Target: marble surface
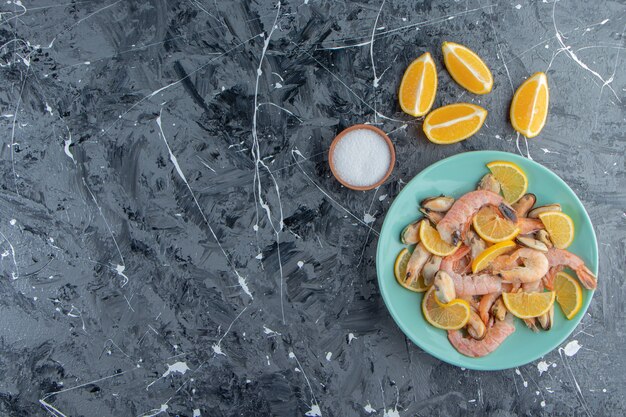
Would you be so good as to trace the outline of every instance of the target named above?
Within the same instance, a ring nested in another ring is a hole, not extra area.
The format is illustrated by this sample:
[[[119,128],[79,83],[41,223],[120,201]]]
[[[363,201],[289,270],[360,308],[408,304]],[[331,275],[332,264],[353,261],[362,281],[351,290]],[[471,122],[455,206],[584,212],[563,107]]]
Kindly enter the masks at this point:
[[[0,4],[0,106],[2,190],[0,194],[0,414],[10,416],[176,416],[620,416],[626,413],[626,354],[624,259],[626,253],[625,108],[626,97],[625,44],[626,7],[622,1],[545,0],[389,1],[360,2],[305,0],[283,2],[194,0],[92,1],[9,0]],[[536,363],[502,372],[472,372],[441,363],[406,340],[387,312],[377,288],[374,255],[385,211],[406,182],[431,163],[459,152],[492,148],[525,155],[553,169],[576,191],[591,215],[600,243],[600,279],[590,310],[568,342],[583,346],[574,356],[559,348]],[[400,112],[395,93],[406,64],[428,49],[437,61],[440,84],[435,106],[464,100],[480,104],[490,111],[485,127],[470,140],[443,148],[426,141],[420,122]],[[352,123],[374,123],[391,135],[397,150],[397,165],[390,179],[376,191],[348,191],[330,176],[326,151],[335,134]],[[527,142],[516,137],[506,118],[513,91],[530,73],[546,70],[551,88],[550,118],[539,138]],[[443,40],[462,42],[477,51],[492,69],[496,81],[492,94],[478,97],[461,90],[443,68],[440,46]]]

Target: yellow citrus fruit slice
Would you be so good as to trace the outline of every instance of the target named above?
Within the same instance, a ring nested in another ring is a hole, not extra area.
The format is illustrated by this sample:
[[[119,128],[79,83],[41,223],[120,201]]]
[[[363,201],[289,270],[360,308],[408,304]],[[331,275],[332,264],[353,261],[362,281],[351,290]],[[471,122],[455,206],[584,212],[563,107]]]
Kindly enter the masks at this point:
[[[506,161],[494,161],[487,164],[488,168],[498,181],[500,183],[503,195],[506,201],[511,204],[520,199],[526,192],[528,188],[528,179],[524,171],[519,166],[512,162]]]
[[[516,243],[512,241],[508,240],[496,244],[486,249],[482,252],[473,260],[472,265],[472,272],[476,273],[488,267],[495,258],[507,252],[516,247]]]
[[[554,282],[554,287],[556,294],[556,300],[567,318],[571,320],[579,311],[582,306],[582,290],[581,286],[575,278],[563,272],[558,272]]]
[[[428,251],[432,254],[443,257],[450,255],[458,249],[461,243],[460,242],[455,246],[449,244],[442,239],[438,231],[427,221],[422,221],[420,228],[420,241]]]
[[[554,211],[555,212],[547,212],[539,214],[539,217],[550,236],[550,239],[556,248],[563,249],[568,248],[574,239],[575,229],[573,221],[566,213]]]
[[[465,46],[452,42],[443,42],[442,48],[445,66],[452,77],[456,82],[469,91],[475,94],[487,94],[492,90],[493,84],[493,77],[488,67],[478,55],[470,49]]]
[[[482,207],[474,217],[472,221],[474,229],[481,238],[491,243],[497,243],[512,240],[519,232],[517,225],[510,220],[504,217],[496,207],[488,205]]]
[[[423,123],[423,130],[428,139],[432,142],[438,144],[450,144],[458,142],[468,138],[475,134],[482,126],[486,118],[488,112],[481,107],[473,104],[465,103],[457,103],[438,108],[428,114]]]
[[[504,303],[508,310],[514,315],[519,318],[524,319],[532,318],[540,316],[548,312],[554,303],[556,294],[553,290],[549,292],[541,292],[529,293],[525,292],[509,293],[503,293],[502,295]]]
[[[407,248],[403,248],[397,256],[394,265],[394,274],[397,281],[400,285],[407,289],[411,291],[418,292],[425,292],[428,288],[425,284],[422,276],[421,275],[410,285],[405,282],[406,273],[407,265],[411,255]]]
[[[460,329],[466,325],[470,317],[470,307],[467,301],[460,299],[455,299],[446,304],[437,303],[434,287],[431,287],[424,296],[422,303],[422,311],[426,320],[432,325],[438,328],[448,330],[456,330]]]
[[[546,74],[542,72],[537,72],[523,83],[516,91],[513,98],[510,109],[510,117],[513,128],[527,138],[532,138],[538,135],[544,126],[547,118],[549,102],[549,89]]]
[[[438,81],[435,63],[430,53],[426,52],[411,63],[406,70],[401,82],[399,92],[399,102],[400,106],[405,113],[417,117],[423,116],[429,112],[433,104],[435,99]]]

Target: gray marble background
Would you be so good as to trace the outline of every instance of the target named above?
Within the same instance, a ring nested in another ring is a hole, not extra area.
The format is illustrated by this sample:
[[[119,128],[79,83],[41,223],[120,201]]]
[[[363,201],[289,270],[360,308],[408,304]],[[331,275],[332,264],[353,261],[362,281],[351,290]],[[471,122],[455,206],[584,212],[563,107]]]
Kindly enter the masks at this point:
[[[0,415],[73,416],[461,416],[623,416],[626,412],[625,208],[626,6],[623,1],[545,0],[389,1],[359,2],[318,0],[234,2],[212,0],[10,1],[0,4],[0,110],[2,191],[0,195]],[[558,350],[525,367],[500,372],[473,372],[441,363],[406,340],[387,312],[377,288],[374,258],[378,234],[387,208],[406,182],[431,163],[456,153],[483,148],[519,152],[554,170],[576,191],[591,215],[600,243],[600,282],[587,316],[567,342],[577,341],[583,347],[571,357]],[[463,100],[478,103],[491,111],[484,128],[470,140],[443,148],[429,143],[421,132],[421,123],[400,112],[395,92],[407,63],[428,49],[438,62],[440,85],[435,106]],[[325,150],[336,133],[350,124],[372,122],[389,133],[397,148],[397,166],[391,178],[376,191],[353,193],[330,176]],[[527,76],[546,70],[551,90],[550,117],[540,137],[527,142],[517,138],[506,119],[513,91]],[[496,82],[492,94],[478,97],[461,90],[443,68],[440,46],[443,40],[462,42],[477,51],[492,69]]]

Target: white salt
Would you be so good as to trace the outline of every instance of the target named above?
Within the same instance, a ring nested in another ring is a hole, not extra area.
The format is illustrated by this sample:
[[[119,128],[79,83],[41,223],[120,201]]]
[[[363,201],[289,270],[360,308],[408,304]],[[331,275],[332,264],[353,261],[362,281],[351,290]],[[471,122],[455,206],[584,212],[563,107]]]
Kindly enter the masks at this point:
[[[375,184],[384,178],[388,170],[391,163],[391,153],[388,145],[385,139],[380,135],[375,132],[368,129],[356,129],[349,132],[339,140],[334,149],[333,158],[335,169],[338,176],[345,182],[354,186],[370,186]]]

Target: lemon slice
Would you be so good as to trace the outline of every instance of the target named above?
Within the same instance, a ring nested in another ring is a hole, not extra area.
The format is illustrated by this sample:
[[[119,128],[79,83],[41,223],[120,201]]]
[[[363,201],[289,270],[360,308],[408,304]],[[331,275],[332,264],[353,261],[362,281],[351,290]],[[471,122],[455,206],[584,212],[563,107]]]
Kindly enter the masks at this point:
[[[550,239],[556,248],[563,249],[567,248],[573,242],[575,231],[573,220],[565,213],[556,211],[552,212],[547,212],[539,214],[539,219],[541,220],[550,236]]]
[[[549,91],[547,78],[545,73],[541,72],[537,72],[520,85],[513,97],[510,110],[510,117],[512,125],[514,129],[528,138],[536,137],[545,125],[547,117],[549,104]]]
[[[417,117],[423,116],[429,112],[434,102],[438,83],[436,65],[430,53],[426,52],[412,62],[408,67],[405,72],[400,85],[398,98],[400,106],[405,113]]]
[[[495,258],[503,254],[516,247],[516,243],[512,241],[508,240],[496,244],[486,249],[482,252],[473,260],[472,265],[472,272],[476,273],[488,267]]]
[[[455,299],[446,304],[438,303],[435,295],[434,286],[425,293],[422,303],[422,311],[426,320],[435,327],[446,330],[456,330],[460,329],[466,325],[470,317],[471,310],[468,302],[460,299]]]
[[[394,274],[397,281],[400,285],[407,289],[411,291],[418,292],[425,292],[428,288],[425,284],[422,276],[420,275],[411,285],[407,284],[404,280],[406,276],[407,265],[411,256],[411,254],[407,248],[403,248],[397,256],[394,265]]]
[[[563,311],[566,317],[570,320],[578,313],[582,306],[582,289],[579,283],[571,276],[563,272],[558,272],[554,282],[554,287],[556,294],[556,300]]]
[[[452,77],[456,82],[469,91],[475,94],[487,94],[492,90],[493,84],[493,77],[488,67],[478,55],[473,51],[465,46],[452,42],[443,42],[442,49],[445,66]]]
[[[504,198],[507,202],[511,204],[517,201],[526,193],[528,186],[528,178],[522,169],[514,163],[507,161],[494,161],[487,164],[487,166],[500,184]]]
[[[482,238],[488,242],[493,243],[508,241],[513,239],[519,233],[519,229],[516,224],[503,216],[496,207],[489,205],[482,207],[474,217],[472,221],[474,229],[479,235]]]
[[[424,120],[423,126],[423,130],[428,139],[432,142],[438,144],[452,144],[461,141],[470,137],[480,130],[487,116],[488,111],[477,105],[466,103],[456,103],[437,108],[428,114]]]
[[[502,295],[504,303],[508,310],[514,315],[519,318],[524,319],[532,318],[540,316],[548,312],[554,303],[556,294],[553,290],[549,292],[541,292],[529,293],[525,292],[511,293],[503,293]]]
[[[443,240],[436,229],[427,221],[423,221],[420,227],[420,241],[431,254],[443,257],[450,255],[456,251],[462,243],[460,242],[455,246],[449,244]]]

